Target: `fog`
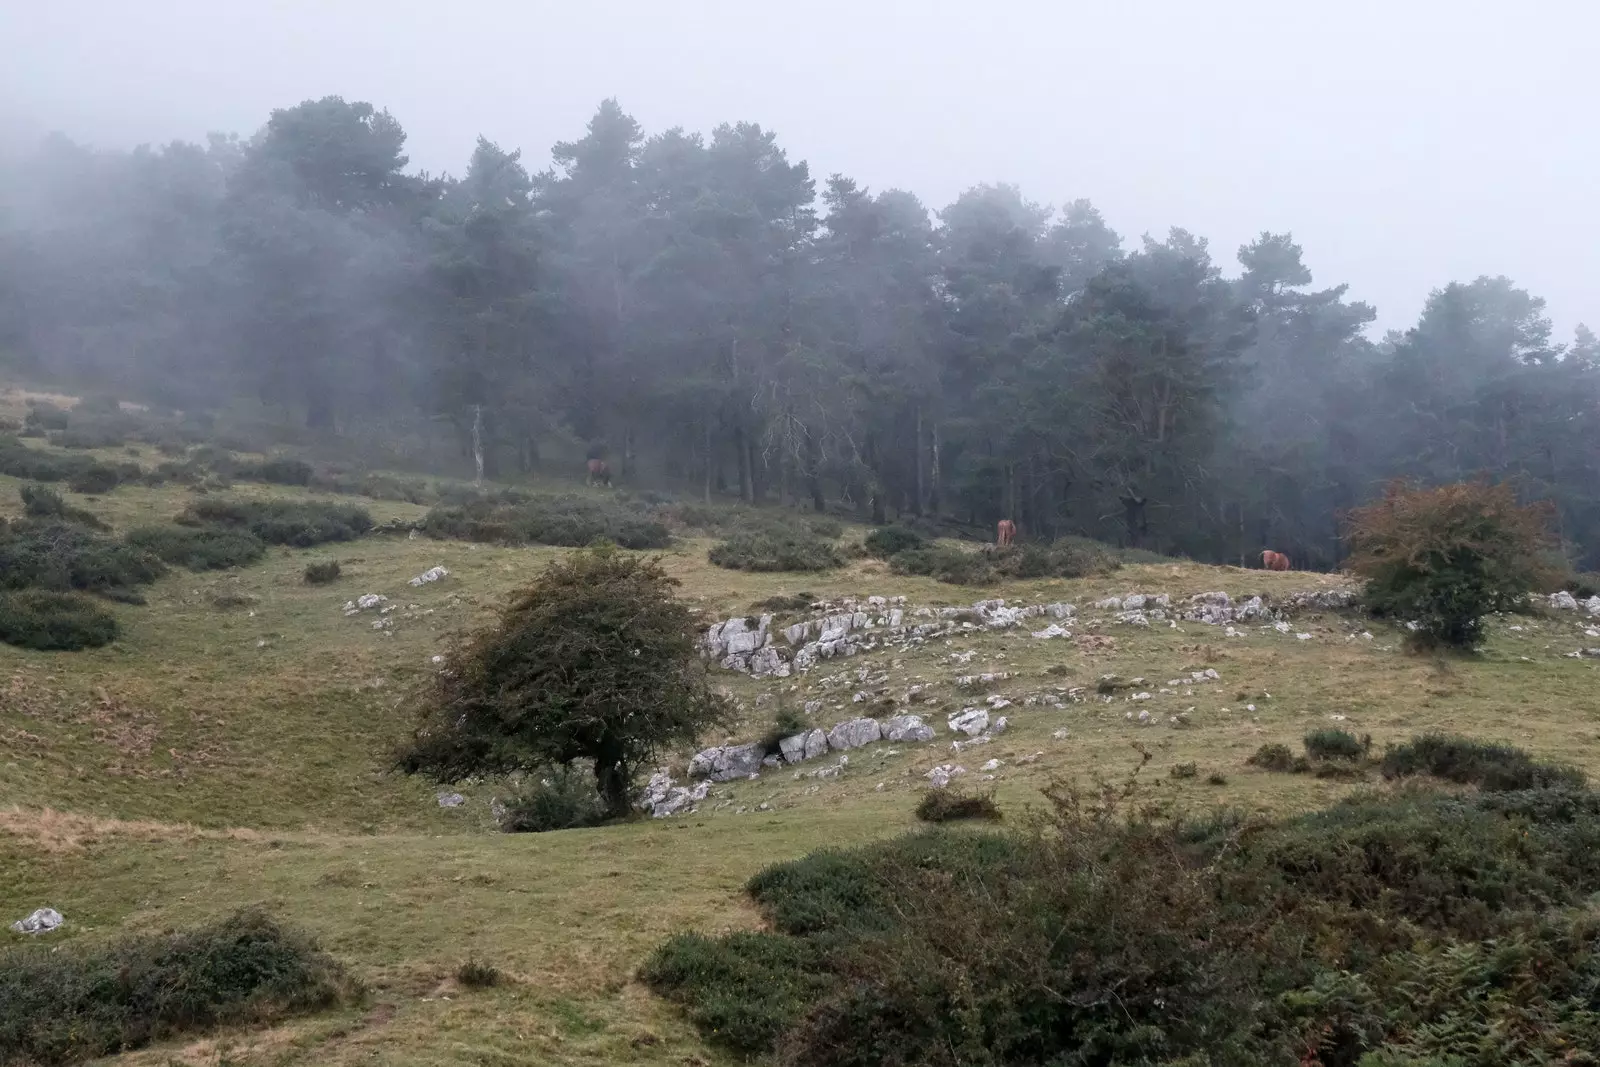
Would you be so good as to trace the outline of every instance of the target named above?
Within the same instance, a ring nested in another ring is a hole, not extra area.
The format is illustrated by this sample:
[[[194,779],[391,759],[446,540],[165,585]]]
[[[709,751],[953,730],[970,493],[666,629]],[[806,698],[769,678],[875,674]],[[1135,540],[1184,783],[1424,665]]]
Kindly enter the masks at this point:
[[[976,182],[1012,181],[1041,203],[1090,197],[1117,231],[1133,236],[1181,225],[1229,251],[1262,230],[1294,231],[1319,279],[1349,281],[1352,295],[1375,305],[1382,329],[1414,322],[1428,291],[1452,279],[1504,274],[1546,298],[1559,333],[1600,317],[1600,217],[1592,198],[1600,136],[1592,67],[1600,7],[1580,0],[1520,4],[1434,0],[1294,5],[1258,2],[1109,4],[819,1],[798,8],[740,2],[396,3],[382,0],[116,3],[12,0],[0,6],[1,100],[29,130],[56,129],[100,146],[201,139],[211,129],[252,133],[272,109],[333,93],[388,108],[406,127],[413,165],[459,175],[479,133],[542,167],[549,145],[574,135],[600,99],[614,96],[647,130],[759,121],[819,178],[838,170],[873,188],[902,187],[939,206]]]
[[[1581,323],[1600,324],[1600,216],[1591,203],[1597,128],[1585,59],[1600,13],[1574,2],[1517,12],[1459,3],[1276,8],[1265,5],[1008,5],[997,14],[951,3],[811,5],[801,15],[737,3],[412,6],[370,2],[215,5],[175,1],[157,5],[11,4],[0,15],[9,61],[0,78],[0,371],[7,381],[95,395],[94,411],[131,399],[200,423],[229,448],[334,457],[340,464],[537,483],[609,461],[623,490],[832,511],[972,536],[1012,519],[1026,541],[1082,536],[1162,553],[1238,563],[1270,546],[1316,568],[1341,561],[1340,516],[1398,478],[1438,484],[1483,476],[1553,503],[1568,562],[1600,568],[1600,340]],[[67,424],[57,444],[115,439]]]

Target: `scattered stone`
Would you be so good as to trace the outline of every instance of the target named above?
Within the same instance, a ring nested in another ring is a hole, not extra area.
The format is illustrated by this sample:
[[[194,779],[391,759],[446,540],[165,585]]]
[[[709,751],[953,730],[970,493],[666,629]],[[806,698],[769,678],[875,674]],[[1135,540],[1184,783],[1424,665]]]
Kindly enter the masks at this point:
[[[979,708],[969,708],[951,715],[947,718],[947,725],[952,732],[963,733],[970,737],[976,737],[986,732],[990,726],[989,711]]]
[[[1548,602],[1550,607],[1557,610],[1578,610],[1578,601],[1570,592],[1561,591],[1549,595]]]
[[[980,771],[985,772],[992,772],[1003,766],[1003,762],[996,758],[991,758],[980,767]]]
[[[948,785],[949,781],[954,778],[967,773],[965,768],[955,764],[944,764],[935,767],[925,775],[933,788],[943,788]]]
[[[1071,632],[1065,629],[1056,623],[1052,623],[1044,629],[1032,632],[1032,637],[1039,639],[1051,639],[1061,637],[1069,638],[1072,636]]]
[[[1060,728],[1052,732],[1052,739],[1059,741],[1066,741],[1070,736],[1068,728]]]
[[[64,917],[54,909],[46,907],[37,909],[25,918],[11,924],[10,929],[19,934],[33,935],[48,932],[58,928],[64,924]]]
[[[654,818],[668,817],[693,806],[706,799],[711,784],[709,780],[701,781],[693,789],[677,786],[666,770],[661,770],[652,776],[639,803],[641,809],[650,811]]]
[[[442,566],[436,566],[409,580],[409,584],[414,587],[419,587],[424,584],[435,582],[449,575],[449,571]]]
[[[691,778],[708,778],[713,781],[726,781],[758,774],[765,755],[761,743],[750,743],[745,745],[712,747],[697,753],[690,761],[688,772]]]
[[[1297,640],[1303,641],[1312,639],[1313,635],[1305,632],[1296,633]]]
[[[439,807],[444,808],[453,808],[458,807],[465,803],[465,797],[458,793],[451,792],[437,794],[436,798]]]
[[[934,740],[935,734],[933,729],[924,723],[923,719],[916,715],[900,715],[882,721],[882,739],[892,742],[925,742]]]

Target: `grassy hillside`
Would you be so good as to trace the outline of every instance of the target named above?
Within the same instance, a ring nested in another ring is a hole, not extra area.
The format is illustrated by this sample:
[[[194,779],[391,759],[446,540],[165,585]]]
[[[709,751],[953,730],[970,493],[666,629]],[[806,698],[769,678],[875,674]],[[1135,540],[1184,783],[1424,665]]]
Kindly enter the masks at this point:
[[[1280,812],[1323,804],[1362,785],[1251,770],[1244,761],[1258,747],[1334,723],[1383,743],[1435,728],[1504,741],[1600,774],[1600,663],[1563,655],[1596,641],[1574,614],[1494,620],[1488,654],[1471,661],[1409,657],[1392,630],[1330,613],[1297,616],[1290,633],[1250,626],[1242,638],[1196,622],[1140,628],[1111,621],[1071,627],[1098,640],[1034,640],[1026,626],[823,663],[802,677],[759,681],[727,675],[747,714],[736,739],[759,737],[777,707],[823,701],[813,718],[825,727],[861,712],[856,691],[899,695],[919,683],[937,742],[861,749],[839,777],[814,779],[784,768],[716,788],[697,814],[602,829],[520,836],[494,833],[488,806],[500,783],[461,784],[465,805],[441,809],[430,784],[391,773],[388,754],[413,721],[409,694],[451,633],[476,622],[556,552],[380,535],[302,551],[273,547],[263,562],[235,571],[169,574],[147,590],[147,606],[114,605],[124,636],[99,651],[38,654],[0,645],[0,916],[6,923],[46,904],[66,914],[70,926],[50,937],[89,940],[190,924],[253,903],[312,933],[372,987],[366,1006],[262,1031],[240,1031],[126,1055],[126,1064],[706,1064],[722,1062],[674,1012],[635,982],[636,967],[664,936],[688,928],[712,932],[756,924],[740,886],[761,867],[818,848],[903,832],[935,763],[1002,761],[993,784],[1008,819],[1019,819],[1050,778],[1126,774],[1150,751],[1145,775],[1186,805]],[[963,605],[984,597],[1080,605],[1127,592],[1273,594],[1339,585],[1337,578],[1164,563],[1130,566],[1106,577],[969,589],[895,576],[874,560],[822,575],[752,575],[709,566],[706,540],[680,539],[664,554],[686,597],[720,619],[777,594],[906,596],[912,606]],[[103,496],[67,496],[117,529],[170,519],[193,498],[186,488],[121,487]],[[1009,731],[989,746],[952,757],[943,715],[992,693],[1012,700]],[[482,992],[460,988],[452,975],[470,957],[496,965],[513,980]],[[1092,699],[1104,674],[1148,679],[1149,701]],[[375,612],[345,616],[344,603],[369,591],[393,598],[392,629],[374,630]],[[307,561],[339,559],[343,577],[328,586],[303,582]],[[424,507],[364,500],[377,520],[419,518]],[[1078,687],[1091,698],[1059,709],[1024,698]],[[1208,667],[1221,679],[1160,694],[1164,681]],[[989,671],[1011,675],[979,692],[957,688],[956,677]],[[0,477],[0,516],[19,513],[15,479]],[[305,496],[300,490],[240,484],[240,495]],[[452,573],[416,589],[406,580],[438,564]],[[1195,777],[1169,778],[1172,767],[1192,763]]]

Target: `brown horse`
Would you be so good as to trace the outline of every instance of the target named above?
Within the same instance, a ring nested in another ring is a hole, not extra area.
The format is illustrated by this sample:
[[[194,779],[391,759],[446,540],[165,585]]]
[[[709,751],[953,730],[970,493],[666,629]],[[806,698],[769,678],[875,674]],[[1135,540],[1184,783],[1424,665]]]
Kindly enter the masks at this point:
[[[1002,547],[1008,547],[1013,543],[1016,533],[1016,525],[1011,519],[1001,519],[997,525],[997,546]]]
[[[1262,554],[1262,563],[1266,569],[1274,571],[1289,571],[1291,567],[1289,556],[1270,550],[1264,550]]]
[[[587,474],[586,485],[591,486],[601,484],[609,488],[612,483],[608,464],[604,459],[592,458],[587,461]]]

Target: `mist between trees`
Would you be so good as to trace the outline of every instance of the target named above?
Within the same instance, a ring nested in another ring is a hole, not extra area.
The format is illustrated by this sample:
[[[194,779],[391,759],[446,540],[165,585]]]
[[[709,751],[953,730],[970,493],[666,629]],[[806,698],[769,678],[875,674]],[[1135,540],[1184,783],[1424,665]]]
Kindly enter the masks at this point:
[[[517,153],[480,139],[460,178],[409,173],[401,123],[375,107],[331,97],[275,112],[257,134],[124,153],[95,151],[56,135],[0,173],[0,356],[18,380],[113,389],[125,398],[196,411],[250,406],[310,432],[434,442],[436,465],[459,468],[478,423],[490,477],[544,469],[577,476],[584,456],[601,454],[628,484],[821,508],[843,504],[874,520],[910,515],[989,525],[1010,515],[1028,537],[1079,535],[1202,559],[1238,562],[1269,546],[1312,568],[1339,562],[1338,516],[1397,475],[1438,483],[1483,473],[1557,504],[1559,531],[1575,565],[1600,568],[1600,345],[1583,326],[1569,345],[1553,338],[1542,300],[1503,278],[1441,279],[1414,328],[1372,340],[1374,309],[1314,280],[1290,234],[1263,233],[1227,264],[1185,229],[1126,242],[1085,199],[1050,210],[1009,184],[979,185],[936,212],[904,190],[871,191],[838,174],[820,183],[765,128],[748,123],[647,135],[613,100],[602,103],[581,138],[553,146],[553,170],[532,174]]]

